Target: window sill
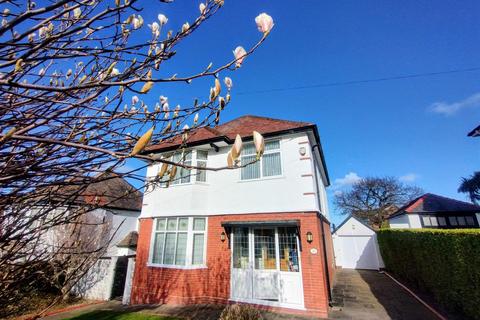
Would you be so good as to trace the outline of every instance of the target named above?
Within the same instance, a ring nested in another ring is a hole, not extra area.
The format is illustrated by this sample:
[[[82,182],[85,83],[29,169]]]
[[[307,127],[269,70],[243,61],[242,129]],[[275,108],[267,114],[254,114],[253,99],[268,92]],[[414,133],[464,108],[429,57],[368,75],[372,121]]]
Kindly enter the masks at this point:
[[[170,265],[151,263],[147,263],[147,267],[161,268],[172,269],[192,270],[199,269],[206,269],[209,268],[205,265],[198,265],[184,266]]]
[[[210,184],[207,182],[191,182],[187,183],[176,184],[168,185],[170,186],[166,189],[176,187],[188,186],[203,185],[201,186],[208,185]]]
[[[285,177],[284,175],[280,175],[278,176],[272,176],[259,178],[253,179],[239,180],[236,182],[241,183],[256,182],[269,180],[284,179],[285,179]]]

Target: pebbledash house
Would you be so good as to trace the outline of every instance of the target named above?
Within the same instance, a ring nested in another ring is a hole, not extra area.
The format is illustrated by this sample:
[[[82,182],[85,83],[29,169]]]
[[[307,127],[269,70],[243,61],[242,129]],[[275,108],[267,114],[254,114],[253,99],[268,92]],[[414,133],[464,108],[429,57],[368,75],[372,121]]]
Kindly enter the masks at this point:
[[[176,162],[182,157],[185,164],[202,167],[225,167],[228,152],[237,134],[243,138],[244,144],[240,159],[242,163],[248,163],[255,159],[255,148],[252,142],[252,131],[259,131],[265,138],[264,155],[259,161],[239,169],[218,171],[178,169],[176,179],[167,187],[158,185],[145,192],[140,219],[136,261],[131,296],[131,304],[195,304],[212,303],[225,304],[238,302],[252,304],[263,308],[290,313],[327,317],[331,283],[334,271],[333,251],[325,187],[330,185],[317,127],[311,123],[287,121],[255,116],[244,116],[218,126],[201,128],[191,132],[186,150],[180,157],[177,139],[148,147],[147,153],[154,153]],[[151,164],[147,170],[147,180],[156,177],[162,164]]]

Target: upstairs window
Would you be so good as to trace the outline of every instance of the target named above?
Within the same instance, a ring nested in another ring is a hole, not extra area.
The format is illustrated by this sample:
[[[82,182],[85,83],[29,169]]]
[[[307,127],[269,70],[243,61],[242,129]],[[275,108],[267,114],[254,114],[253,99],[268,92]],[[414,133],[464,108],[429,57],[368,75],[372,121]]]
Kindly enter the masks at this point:
[[[282,173],[280,143],[277,139],[272,141],[266,141],[264,154],[260,160],[241,169],[241,180],[247,180],[258,179],[265,177],[280,176]],[[256,159],[256,152],[254,144],[246,144],[242,150],[241,161],[242,164],[250,163]]]
[[[175,177],[170,182],[170,176],[167,174],[163,177],[160,183],[160,186],[165,187],[169,185],[175,185],[188,184],[192,182],[206,182],[207,175],[206,170],[201,170],[197,169],[195,175],[191,169],[184,168],[177,165],[177,169]],[[208,151],[202,150],[197,150],[196,152],[190,151],[183,152],[179,152],[166,156],[165,159],[176,163],[185,165],[190,166],[195,165],[201,167],[207,167]],[[196,163],[193,162],[194,158],[196,158]],[[158,169],[159,171],[161,166],[160,165]]]
[[[191,171],[192,170],[181,167],[177,167],[177,171],[175,176],[172,182],[171,183],[172,185],[190,183],[191,179]],[[189,152],[181,153],[175,153],[172,157],[172,161],[176,163],[181,163],[185,165],[192,165],[192,153],[190,150]]]
[[[207,167],[208,151],[198,150],[196,152],[196,163],[197,167],[203,167],[201,168]],[[201,170],[197,169],[196,180],[198,182],[206,182],[206,170]]]

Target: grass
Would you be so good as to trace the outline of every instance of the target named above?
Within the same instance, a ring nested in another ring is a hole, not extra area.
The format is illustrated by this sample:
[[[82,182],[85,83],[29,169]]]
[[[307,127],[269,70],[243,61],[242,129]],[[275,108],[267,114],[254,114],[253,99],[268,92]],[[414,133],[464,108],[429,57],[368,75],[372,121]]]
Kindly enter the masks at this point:
[[[98,320],[180,320],[180,318],[156,315],[147,314],[139,312],[127,312],[107,310],[98,310],[90,312],[81,314],[77,316],[70,318],[64,320],[89,320],[93,319]]]

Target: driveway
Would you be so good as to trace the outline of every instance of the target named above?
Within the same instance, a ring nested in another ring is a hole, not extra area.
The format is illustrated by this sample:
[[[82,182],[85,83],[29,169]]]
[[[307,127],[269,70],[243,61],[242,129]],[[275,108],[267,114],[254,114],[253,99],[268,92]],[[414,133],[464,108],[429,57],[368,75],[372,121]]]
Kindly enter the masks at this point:
[[[400,319],[411,320],[420,319],[425,320],[432,319],[439,320],[436,316],[402,288],[385,275],[376,271],[364,270],[338,269],[336,275],[333,290],[333,306],[329,316],[330,319],[366,319],[371,320],[382,319]]]

